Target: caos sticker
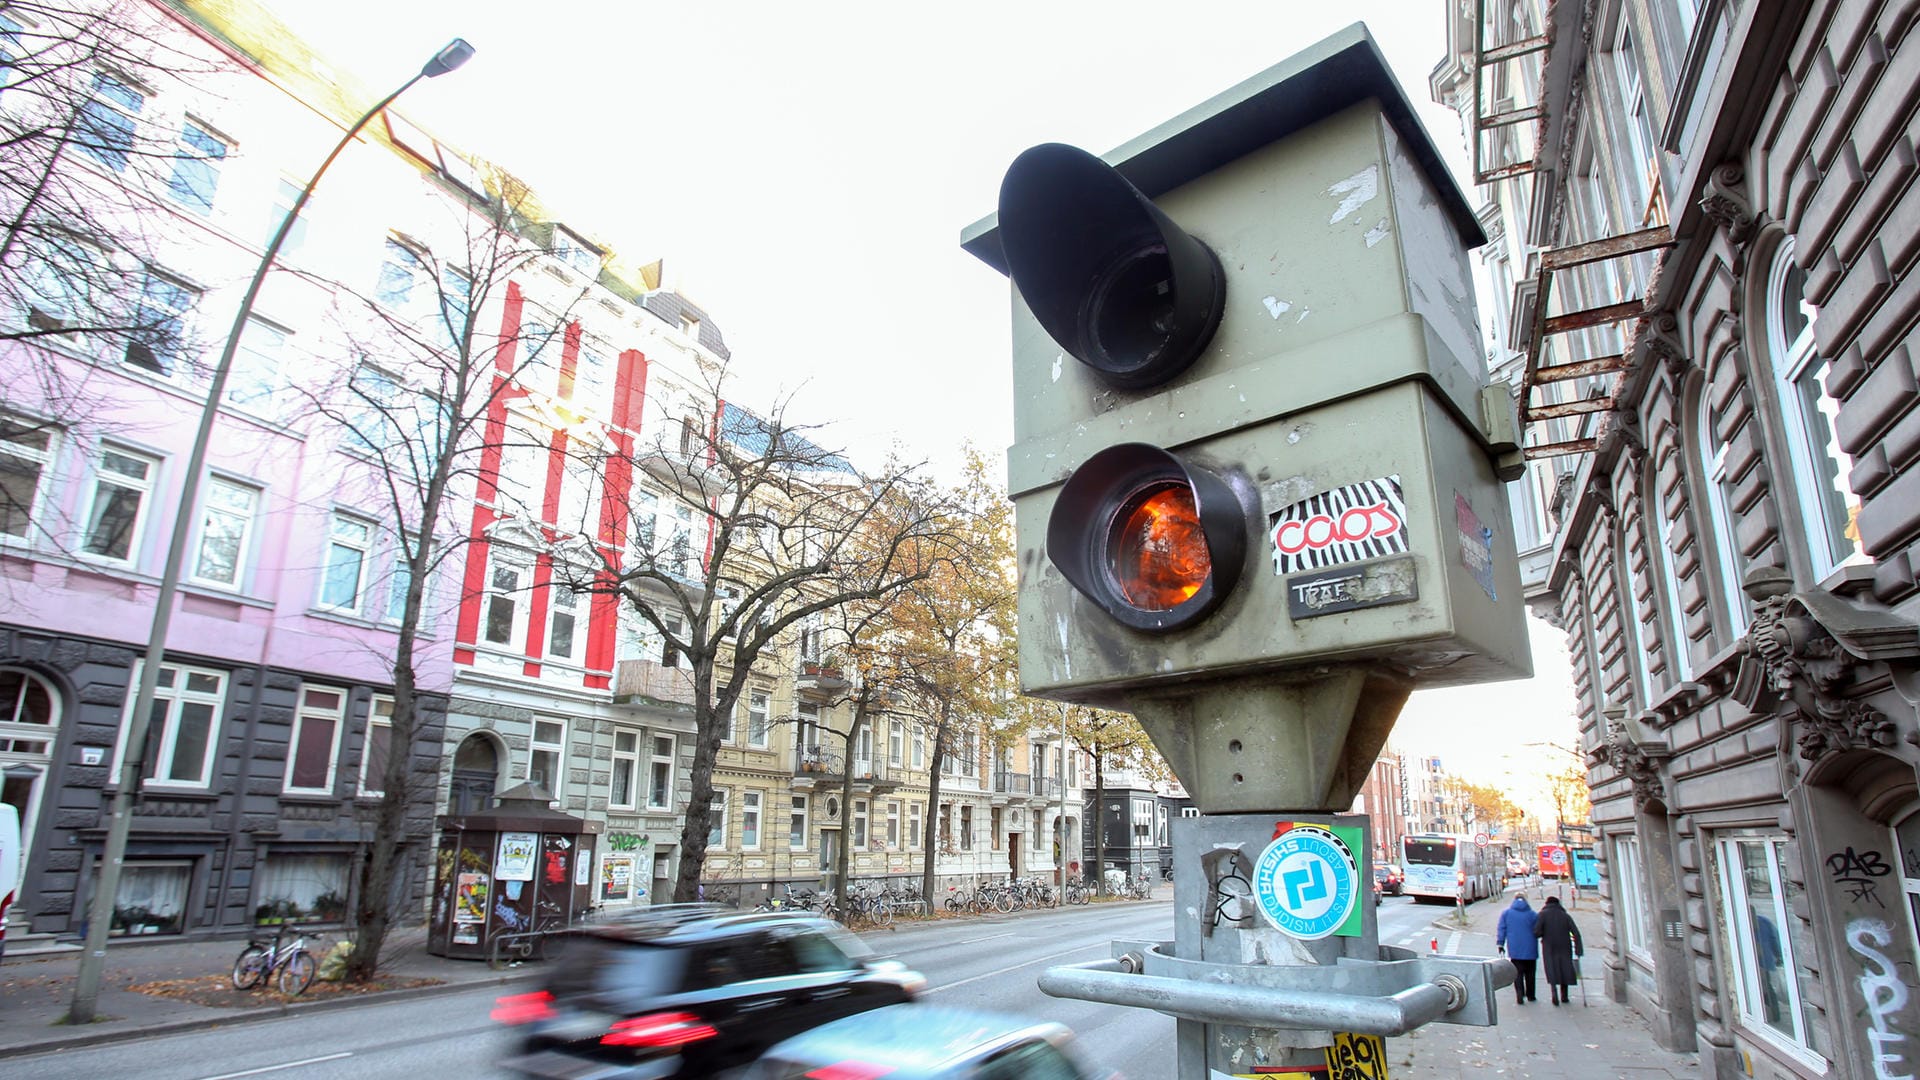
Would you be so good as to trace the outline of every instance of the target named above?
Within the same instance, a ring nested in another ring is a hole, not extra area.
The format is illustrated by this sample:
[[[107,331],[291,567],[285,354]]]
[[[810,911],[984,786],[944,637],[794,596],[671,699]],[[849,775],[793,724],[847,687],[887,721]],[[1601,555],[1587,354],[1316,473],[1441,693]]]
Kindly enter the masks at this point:
[[[1408,548],[1405,507],[1398,476],[1390,476],[1329,490],[1271,515],[1269,536],[1278,575],[1369,560],[1407,552]]]
[[[1334,934],[1352,913],[1358,892],[1357,863],[1347,845],[1325,827],[1298,823],[1274,839],[1256,861],[1251,885],[1257,907],[1273,926],[1292,937],[1310,941]]]

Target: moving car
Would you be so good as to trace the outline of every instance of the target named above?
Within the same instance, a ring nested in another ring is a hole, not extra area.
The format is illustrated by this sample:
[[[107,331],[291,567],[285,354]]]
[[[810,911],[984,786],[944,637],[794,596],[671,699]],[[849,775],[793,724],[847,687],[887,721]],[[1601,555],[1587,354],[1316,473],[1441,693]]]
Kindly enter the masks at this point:
[[[740,913],[712,904],[661,905],[620,921],[569,934],[549,950],[550,969],[540,989],[498,998],[492,1017],[522,1030],[519,1052],[501,1064],[521,1076],[573,1078],[615,1076],[636,1080],[705,1077],[749,1063],[773,1044],[804,1031],[869,1010],[910,1001],[926,985],[923,977],[895,962],[876,959],[869,948],[828,919],[800,912]]]
[[[1402,894],[1404,885],[1404,876],[1399,866],[1392,864],[1377,864],[1374,868],[1375,883],[1383,893],[1397,896]]]
[[[1093,1075],[1071,1055],[1071,1032],[1057,1023],[993,1014],[971,1009],[917,1003],[890,1006],[819,1027],[778,1044],[744,1074],[743,1080],[808,1080],[821,1077],[878,1078],[889,1080],[1093,1080]]]

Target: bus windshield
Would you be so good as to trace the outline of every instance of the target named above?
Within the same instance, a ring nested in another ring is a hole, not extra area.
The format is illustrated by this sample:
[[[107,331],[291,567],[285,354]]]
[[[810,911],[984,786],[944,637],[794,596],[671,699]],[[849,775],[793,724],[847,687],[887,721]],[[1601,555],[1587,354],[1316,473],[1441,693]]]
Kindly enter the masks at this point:
[[[1450,839],[1437,839],[1407,838],[1404,843],[1405,862],[1409,864],[1451,866],[1456,862],[1457,842]]]

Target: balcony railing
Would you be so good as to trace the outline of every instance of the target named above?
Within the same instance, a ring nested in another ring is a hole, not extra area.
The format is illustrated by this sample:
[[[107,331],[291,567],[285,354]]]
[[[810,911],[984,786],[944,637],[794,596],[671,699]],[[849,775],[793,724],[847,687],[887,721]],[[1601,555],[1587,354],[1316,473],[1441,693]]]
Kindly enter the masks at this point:
[[[1057,777],[1045,776],[1034,779],[1033,794],[1053,798],[1058,798],[1062,790],[1061,780]]]
[[[822,774],[836,776],[842,775],[843,758],[841,754],[818,746],[802,746],[796,747],[795,774]]]
[[[1026,795],[1032,793],[1032,777],[1026,773],[996,772],[993,777],[993,791],[999,793]]]

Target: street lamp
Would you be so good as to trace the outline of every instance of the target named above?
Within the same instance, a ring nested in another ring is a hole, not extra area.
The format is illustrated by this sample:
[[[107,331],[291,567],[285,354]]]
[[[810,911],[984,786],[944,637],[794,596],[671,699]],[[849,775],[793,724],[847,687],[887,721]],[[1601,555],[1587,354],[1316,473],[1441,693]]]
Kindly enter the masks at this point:
[[[126,735],[126,749],[111,806],[112,817],[101,862],[101,873],[89,909],[85,942],[68,1019],[73,1024],[89,1023],[94,1019],[112,913],[130,829],[132,800],[144,768],[149,721],[198,490],[200,476],[230,369],[257,295],[283,243],[316,186],[336,158],[374,117],[421,79],[437,77],[458,69],[475,53],[472,45],[457,37],[433,56],[417,73],[363,114],[348,130],[310,178],[272,236],[240,302],[213,374],[188,460],[157,598],[140,680]]]

